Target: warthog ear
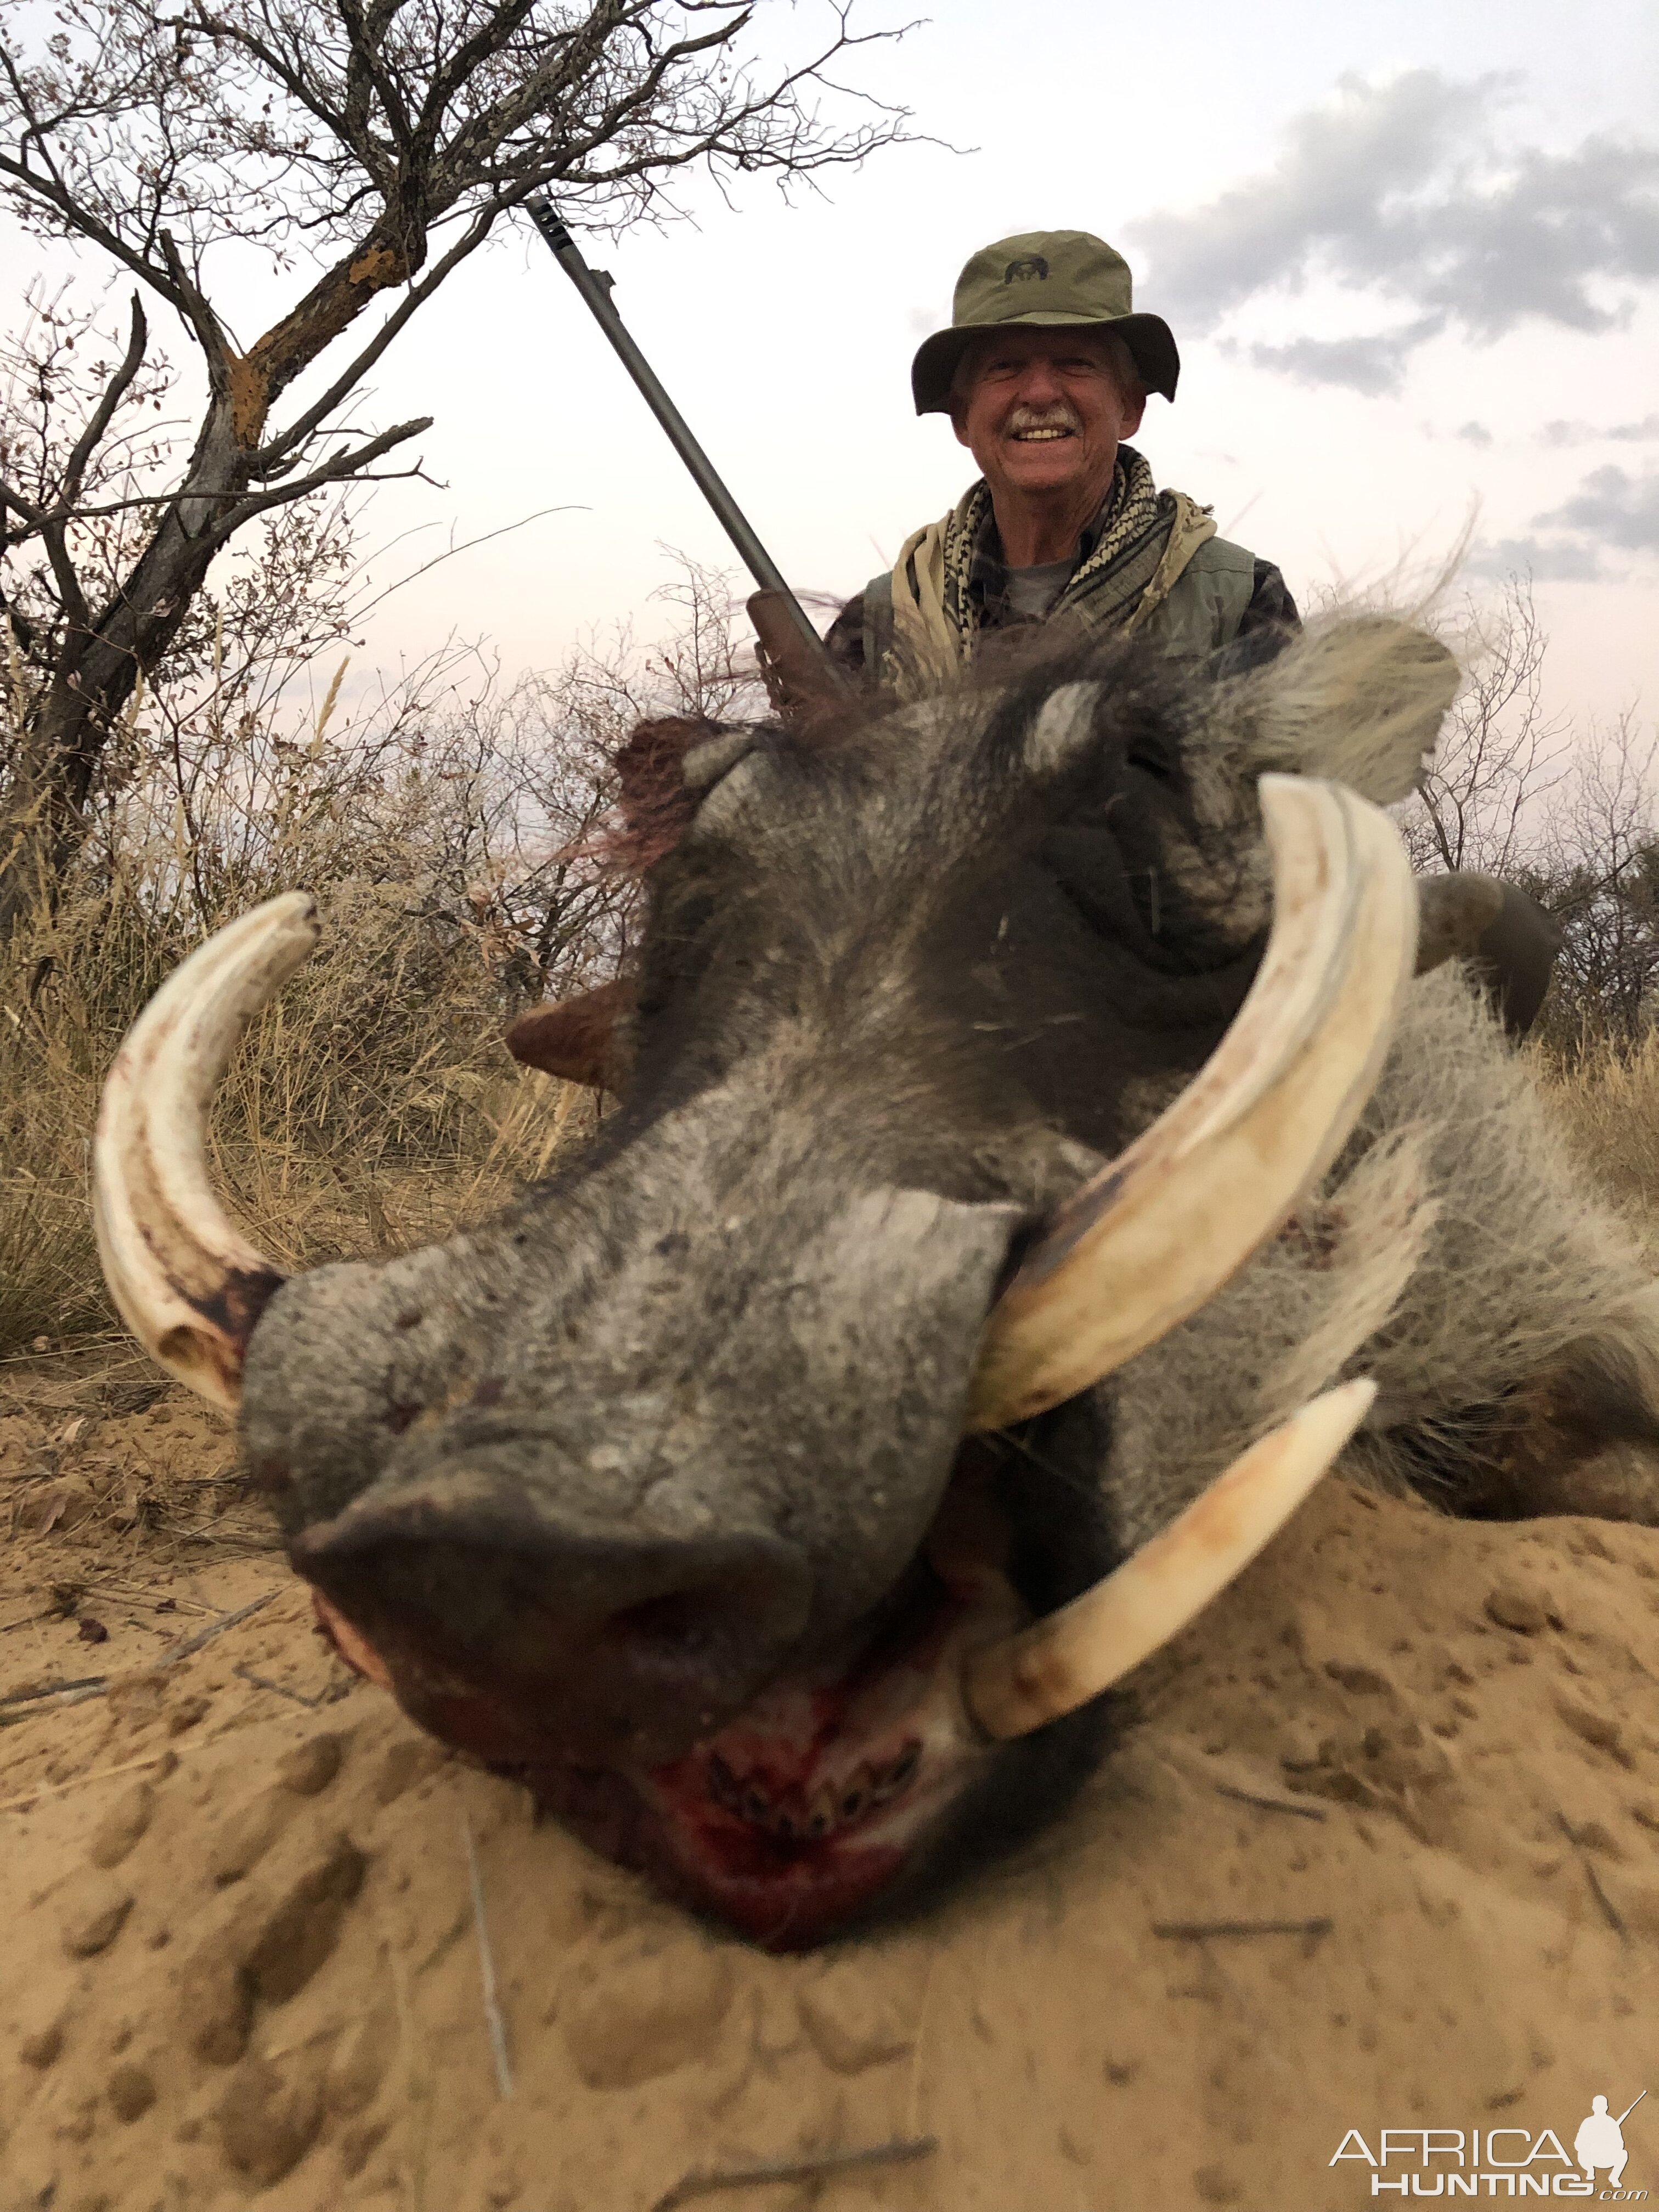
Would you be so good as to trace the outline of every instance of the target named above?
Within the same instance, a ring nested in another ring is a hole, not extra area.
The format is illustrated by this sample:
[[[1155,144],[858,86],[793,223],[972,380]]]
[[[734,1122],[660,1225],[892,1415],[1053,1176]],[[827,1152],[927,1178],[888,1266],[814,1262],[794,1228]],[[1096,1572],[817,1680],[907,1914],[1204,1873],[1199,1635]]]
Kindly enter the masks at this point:
[[[1341,783],[1376,804],[1389,805],[1405,798],[1416,785],[1461,681],[1460,665],[1446,646],[1418,627],[1394,617],[1364,616],[1336,619],[1315,628],[1265,667],[1238,681],[1236,690],[1237,728],[1252,771],[1280,770],[1309,775]]]
[[[643,875],[678,844],[709,790],[755,744],[753,730],[730,727],[701,718],[667,717],[641,721],[613,757],[618,780],[618,808],[623,828],[605,842],[611,860],[638,875]]]
[[[637,995],[637,979],[629,975],[578,994],[555,1006],[534,1008],[515,1018],[504,1036],[508,1050],[519,1062],[571,1083],[620,1094],[632,1059],[632,1019]]]

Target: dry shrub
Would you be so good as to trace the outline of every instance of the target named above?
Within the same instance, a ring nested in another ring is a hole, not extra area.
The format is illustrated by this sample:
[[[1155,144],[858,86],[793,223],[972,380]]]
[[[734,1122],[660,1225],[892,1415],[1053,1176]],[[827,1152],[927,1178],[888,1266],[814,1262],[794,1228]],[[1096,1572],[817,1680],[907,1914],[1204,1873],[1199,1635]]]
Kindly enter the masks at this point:
[[[561,1134],[583,1123],[561,1085],[516,1068],[500,1042],[511,996],[476,942],[423,924],[397,885],[348,880],[319,886],[325,939],[318,954],[254,1027],[222,1089],[214,1131],[217,1166],[235,1206],[275,1259],[296,1265],[444,1233],[462,1214],[484,1210],[521,1177],[544,1172]],[[0,1353],[114,1325],[101,1293],[88,1205],[88,1154],[100,1085],[125,1027],[191,940],[125,904],[75,905],[0,963]],[[31,1003],[28,988],[49,935],[53,968]],[[239,900],[208,917],[212,927],[244,908]]]

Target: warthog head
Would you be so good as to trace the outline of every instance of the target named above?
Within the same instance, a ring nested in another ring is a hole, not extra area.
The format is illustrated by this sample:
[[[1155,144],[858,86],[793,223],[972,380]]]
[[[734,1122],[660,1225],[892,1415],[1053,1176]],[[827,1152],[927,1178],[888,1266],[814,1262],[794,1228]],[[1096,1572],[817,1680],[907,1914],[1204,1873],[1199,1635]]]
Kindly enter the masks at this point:
[[[491,1223],[430,1248],[282,1279],[228,1223],[204,1177],[202,1116],[240,1026],[309,950],[318,927],[303,896],[278,899],[209,941],[161,993],[112,1073],[97,1146],[98,1212],[106,1273],[126,1318],[163,1363],[240,1412],[249,1462],[341,1650],[434,1734],[514,1774],[594,1846],[767,1942],[793,1947],[937,1883],[945,1870],[1049,1817],[1110,1740],[1109,1685],[1182,1625],[1267,1539],[1361,1418],[1364,1384],[1318,1400],[1194,1503],[1127,1562],[1114,1479],[1111,1373],[1210,1298],[1329,1163],[1372,1085],[1416,941],[1412,884],[1395,832],[1370,803],[1407,788],[1454,682],[1443,650],[1405,626],[1371,619],[1333,629],[1245,679],[1202,684],[1121,646],[815,737],[709,726],[675,762],[675,842],[653,868],[627,1096],[576,1162]]]

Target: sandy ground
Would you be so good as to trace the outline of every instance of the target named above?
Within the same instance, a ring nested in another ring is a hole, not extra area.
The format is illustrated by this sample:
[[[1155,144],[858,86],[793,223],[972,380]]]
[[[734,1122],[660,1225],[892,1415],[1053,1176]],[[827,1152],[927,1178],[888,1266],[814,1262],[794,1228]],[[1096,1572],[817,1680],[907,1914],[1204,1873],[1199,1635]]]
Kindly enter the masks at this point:
[[[0,2212],[200,2212],[255,2200],[271,2212],[661,2212],[692,2202],[752,2212],[1123,2212],[1218,2205],[1317,2212],[1381,2201],[1348,2130],[1511,2129],[1483,2160],[1553,2174],[1597,2092],[1618,2112],[1651,2085],[1627,2127],[1627,2190],[1659,2185],[1659,1534],[1571,1521],[1500,1528],[1447,1523],[1329,1485],[1243,1582],[1140,1680],[1141,1725],[1076,1816],[1040,1853],[906,1931],[811,1960],[771,1960],[700,1929],[530,1814],[521,1792],[443,1754],[328,1656],[237,1485],[223,1428],[132,1366],[80,1361],[4,1370],[0,1385]],[[498,1990],[509,2095],[492,2052],[466,1837],[471,1834]],[[108,1686],[67,1703],[15,1693],[88,1679]],[[263,1598],[192,1652],[177,1649]]]

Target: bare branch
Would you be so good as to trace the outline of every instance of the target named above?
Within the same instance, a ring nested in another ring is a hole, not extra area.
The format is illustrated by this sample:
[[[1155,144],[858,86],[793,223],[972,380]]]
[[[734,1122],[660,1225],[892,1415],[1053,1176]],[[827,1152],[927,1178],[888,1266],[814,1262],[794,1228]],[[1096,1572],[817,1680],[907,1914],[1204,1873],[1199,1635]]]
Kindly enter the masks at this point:
[[[196,337],[205,358],[210,382],[216,393],[222,393],[228,386],[229,348],[216,313],[185,271],[171,233],[164,228],[158,232],[158,242],[170,275],[180,311]]]
[[[235,509],[215,526],[216,535],[226,539],[248,520],[268,508],[301,498],[325,486],[361,478],[364,471],[389,451],[431,428],[434,417],[416,418],[383,432],[361,447],[341,453],[303,478],[285,482],[266,492],[245,496]],[[404,475],[418,474],[418,471],[399,472]]]
[[[61,520],[68,516],[78,495],[89,460],[102,441],[122,401],[131,386],[143,359],[148,339],[147,325],[139,298],[135,294],[131,303],[131,325],[127,351],[67,459],[56,511]]]
[[[291,458],[343,404],[417,310],[461,262],[484,242],[498,210],[491,208],[476,217],[465,234],[416,285],[410,287],[368,345],[357,355],[321,398],[279,434],[262,446],[253,459],[252,471],[257,477],[270,478],[291,464]]]
[[[907,115],[836,82],[842,59],[898,33],[855,31],[848,0],[826,0],[827,33],[763,70],[746,46],[753,17],[744,0],[64,0],[47,15],[15,7],[0,27],[0,197],[36,234],[75,236],[130,271],[181,316],[204,352],[210,398],[184,457],[131,431],[137,394],[149,384],[139,316],[125,359],[64,432],[63,375],[40,382],[25,468],[0,449],[0,557],[26,572],[0,575],[0,604],[16,608],[39,681],[0,795],[0,935],[20,912],[19,880],[51,881],[76,850],[105,750],[138,680],[175,652],[216,553],[242,529],[341,485],[374,480],[374,463],[425,428],[423,421],[364,437],[342,421],[363,380],[446,279],[534,191],[554,188],[567,220],[608,229],[674,212],[678,180],[699,167],[718,181],[765,171],[784,184],[856,162],[906,136]],[[216,277],[228,259],[245,294],[252,245],[273,270],[259,336],[233,342]],[[325,370],[285,428],[270,427],[280,396],[322,363]],[[345,343],[368,308],[390,292],[371,336]]]

